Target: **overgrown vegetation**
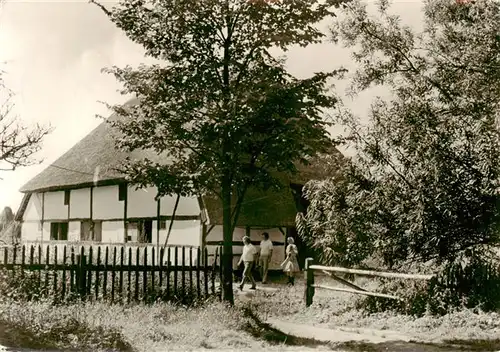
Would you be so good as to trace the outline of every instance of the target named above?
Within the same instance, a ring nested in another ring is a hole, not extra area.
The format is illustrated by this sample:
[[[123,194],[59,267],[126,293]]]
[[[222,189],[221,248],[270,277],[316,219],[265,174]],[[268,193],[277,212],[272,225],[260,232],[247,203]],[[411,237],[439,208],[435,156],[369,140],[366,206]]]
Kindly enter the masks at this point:
[[[498,348],[499,344],[492,339],[500,332],[500,318],[497,313],[485,313],[479,310],[474,311],[465,309],[439,317],[402,315],[397,312],[374,312],[370,314],[356,308],[359,297],[349,294],[317,290],[312,307],[305,308],[303,297],[303,283],[301,278],[295,287],[282,286],[276,291],[259,290],[253,293],[251,300],[237,301],[236,308],[220,303],[214,298],[188,305],[171,302],[159,302],[148,304],[110,304],[106,302],[82,302],[78,300],[57,303],[43,298],[28,301],[20,295],[2,296],[7,292],[2,285],[0,305],[0,344],[15,347],[87,351],[162,351],[166,349],[183,351],[212,349],[265,350],[296,351],[341,349],[346,350],[366,350],[370,345],[335,346],[308,338],[304,338],[288,335],[265,322],[269,318],[277,318],[310,326],[318,325],[364,334],[363,329],[375,329],[384,336],[396,334],[395,330],[418,341],[440,343],[467,344],[472,348],[465,350],[494,350],[475,348],[480,345]],[[377,290],[380,283],[366,279],[359,279],[355,283],[370,290]],[[328,284],[332,285],[331,279],[318,277],[318,284],[328,279]],[[424,351],[441,351],[437,346]],[[372,334],[371,330],[365,333]]]
[[[23,280],[18,276],[3,275],[0,288],[0,343],[11,347],[87,351],[151,351],[180,350],[184,351],[209,349],[268,350],[283,350],[286,344],[286,350],[308,350],[307,346],[321,347],[326,344],[310,339],[297,338],[270,327],[247,305],[240,305],[235,309],[219,302],[213,297],[202,301],[198,300],[188,291],[181,297],[179,291],[173,303],[157,301],[149,304],[111,304],[107,302],[82,302],[77,299],[58,302],[53,298],[44,298],[46,292],[30,291],[38,286],[37,276],[25,276]]]
[[[377,257],[379,266],[407,271],[416,264],[430,266],[438,277],[430,286],[406,288],[409,301],[402,309],[412,313],[430,312],[443,314],[453,308],[478,306],[488,311],[500,307],[498,252],[491,257],[490,251],[500,244],[500,134],[498,115],[500,103],[500,67],[497,62],[500,52],[500,3],[491,1],[426,1],[424,9],[424,28],[420,33],[402,24],[398,17],[391,14],[388,0],[377,3],[377,18],[371,17],[362,2],[350,2],[344,6],[343,17],[332,28],[332,37],[352,49],[357,68],[351,83],[353,94],[377,86],[383,86],[391,92],[389,100],[376,99],[371,106],[369,120],[366,124],[347,111],[338,122],[347,127],[343,142],[357,152],[350,161],[342,165],[342,176],[320,182],[312,182],[307,185],[305,195],[310,202],[307,214],[298,217],[301,232],[310,245],[323,251],[322,262],[350,266],[361,265],[368,259]],[[370,298],[365,305],[371,310],[386,307],[386,303]]]
[[[427,314],[436,314],[443,315],[451,311],[463,309],[476,309],[484,311],[498,311],[500,307],[500,301],[498,295],[500,291],[500,269],[498,261],[480,257],[484,252],[468,254],[443,264],[438,270],[438,274],[429,282],[415,282],[399,280],[381,281],[379,291],[401,297],[403,301],[398,301],[374,297],[369,297],[359,303],[358,308],[363,308],[372,313],[388,310],[393,310],[397,312],[417,316],[423,316]]]
[[[56,304],[77,302],[81,298],[76,291],[76,287],[72,290],[69,270],[67,273],[64,298],[62,295],[63,283],[60,271],[56,277],[53,271],[8,270],[4,269],[0,271],[0,300],[30,301],[37,302],[42,301]],[[185,306],[195,306],[201,304],[207,299],[220,296],[220,290],[213,290],[209,282],[209,293],[207,297],[204,292],[205,278],[201,275],[199,293],[195,279],[192,286],[187,276],[182,283],[182,277],[178,275],[176,286],[174,282],[174,275],[171,274],[169,285],[166,285],[166,279],[164,275],[164,282],[160,287],[158,277],[153,288],[150,276],[144,292],[143,278],[140,274],[137,284],[138,289],[137,298],[140,302],[149,305],[161,302],[169,302],[176,305]],[[135,301],[136,279],[132,278],[129,292],[127,288],[128,283],[126,276],[123,281],[124,287],[123,293],[119,291],[119,277],[116,276],[114,282],[114,303],[126,303],[130,296],[131,301]],[[103,293],[104,274],[100,272],[99,285],[99,300],[111,302],[111,289],[113,280],[109,274],[106,282],[107,292],[104,298]],[[85,299],[89,301],[95,301],[95,276],[89,289],[90,293]],[[208,280],[212,281],[209,275]]]

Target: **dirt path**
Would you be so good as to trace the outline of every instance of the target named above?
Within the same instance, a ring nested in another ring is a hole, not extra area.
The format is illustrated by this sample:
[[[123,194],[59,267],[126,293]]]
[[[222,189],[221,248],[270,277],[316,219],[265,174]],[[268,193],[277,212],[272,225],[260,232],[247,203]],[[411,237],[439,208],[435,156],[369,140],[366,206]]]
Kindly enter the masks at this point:
[[[269,318],[266,322],[274,327],[288,334],[300,337],[308,338],[312,338],[316,340],[327,342],[340,343],[356,341],[363,341],[373,343],[377,343],[393,341],[402,341],[407,342],[411,340],[411,338],[395,332],[390,332],[364,329],[361,333],[352,331],[347,331],[343,329],[331,329],[318,327],[302,324],[298,324],[284,321],[273,318]]]
[[[274,318],[268,318],[267,323],[276,329],[293,336],[325,342],[329,344],[333,350],[364,352],[380,352],[384,351],[401,352],[440,352],[463,351],[498,351],[492,346],[476,346],[467,344],[463,345],[439,344],[422,343],[411,341],[411,338],[397,332],[367,329],[330,329],[288,322]]]

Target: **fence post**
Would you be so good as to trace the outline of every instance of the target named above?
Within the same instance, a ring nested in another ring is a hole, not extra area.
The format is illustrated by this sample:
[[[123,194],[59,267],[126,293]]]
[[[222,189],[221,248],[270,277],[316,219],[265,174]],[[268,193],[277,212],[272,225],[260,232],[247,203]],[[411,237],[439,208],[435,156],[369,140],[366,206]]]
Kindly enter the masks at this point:
[[[221,255],[219,257],[219,287],[220,291],[219,296],[219,300],[222,301],[223,295],[223,265],[224,261],[223,260],[223,256],[227,255],[227,254],[223,252],[223,247],[221,246],[219,246]],[[232,268],[232,263],[231,266]],[[231,272],[233,271],[232,269]]]
[[[305,288],[305,299],[306,307],[309,307],[313,302],[314,290],[315,292],[314,286],[313,288],[314,282],[314,270],[309,267],[314,264],[313,263],[313,258],[307,258],[305,261],[305,279],[306,283]]]
[[[85,299],[86,289],[86,275],[87,277],[86,269],[86,256],[84,255],[77,255],[77,269],[76,271],[77,291],[83,301]]]

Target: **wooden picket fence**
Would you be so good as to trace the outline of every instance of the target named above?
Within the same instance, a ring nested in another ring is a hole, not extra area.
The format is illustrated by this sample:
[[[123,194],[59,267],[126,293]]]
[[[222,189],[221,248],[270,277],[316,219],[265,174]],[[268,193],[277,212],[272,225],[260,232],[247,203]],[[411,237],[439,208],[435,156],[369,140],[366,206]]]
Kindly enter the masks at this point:
[[[6,270],[8,274],[19,273],[20,280],[29,276],[32,285],[46,296],[62,300],[73,296],[83,300],[105,300],[113,303],[139,301],[176,300],[186,295],[197,298],[202,298],[216,294],[216,278],[221,272],[217,268],[217,259],[220,248],[217,248],[212,266],[208,264],[208,253],[206,249],[203,254],[199,247],[168,247],[160,249],[159,254],[155,252],[155,248],[145,247],[106,246],[105,248],[89,246],[59,246],[24,245],[16,247],[3,247],[3,257],[0,250],[0,270]]]

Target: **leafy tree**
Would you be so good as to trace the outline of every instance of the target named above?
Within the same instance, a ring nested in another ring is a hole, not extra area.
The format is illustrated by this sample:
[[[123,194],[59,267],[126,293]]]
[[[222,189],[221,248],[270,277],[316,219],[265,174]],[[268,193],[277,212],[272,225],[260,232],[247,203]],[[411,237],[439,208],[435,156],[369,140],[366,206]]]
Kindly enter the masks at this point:
[[[336,72],[318,73],[307,79],[297,79],[287,72],[284,59],[271,54],[276,49],[285,50],[293,45],[305,46],[321,41],[324,35],[314,25],[331,14],[336,1],[282,0],[278,1],[218,0],[167,0],[157,1],[123,0],[111,10],[97,4],[128,37],[145,48],[147,55],[162,61],[161,65],[109,69],[125,87],[124,93],[135,93],[139,103],[128,110],[118,106],[112,108],[124,118],[111,122],[124,136],[117,141],[118,147],[126,150],[151,149],[164,157],[163,163],[147,159],[128,163],[123,169],[130,181],[140,186],[157,185],[160,196],[171,194],[192,195],[209,194],[219,196],[223,210],[223,296],[226,301],[233,302],[232,277],[232,235],[245,194],[249,187],[267,188],[279,185],[279,174],[296,172],[296,161],[307,162],[307,158],[331,145],[322,111],[334,107],[336,99],[327,89],[329,80]]]
[[[500,139],[498,123],[500,100],[500,3],[492,1],[456,2],[435,0],[424,3],[424,29],[419,33],[402,24],[397,16],[390,14],[388,1],[378,2],[376,19],[369,15],[365,5],[355,1],[344,6],[344,17],[332,26],[332,37],[353,49],[353,58],[358,68],[351,83],[354,94],[374,86],[385,86],[392,94],[389,100],[376,99],[371,106],[369,123],[364,124],[350,113],[342,114],[341,121],[349,130],[343,142],[356,150],[356,155],[343,169],[343,178],[310,183],[305,194],[311,203],[307,214],[301,217],[301,228],[308,230],[309,238],[314,246],[325,249],[325,260],[356,264],[373,255],[380,255],[385,263],[390,266],[415,261],[420,262],[435,259],[439,262],[450,262],[462,256],[469,257],[480,248],[486,248],[499,242],[499,219]]]

